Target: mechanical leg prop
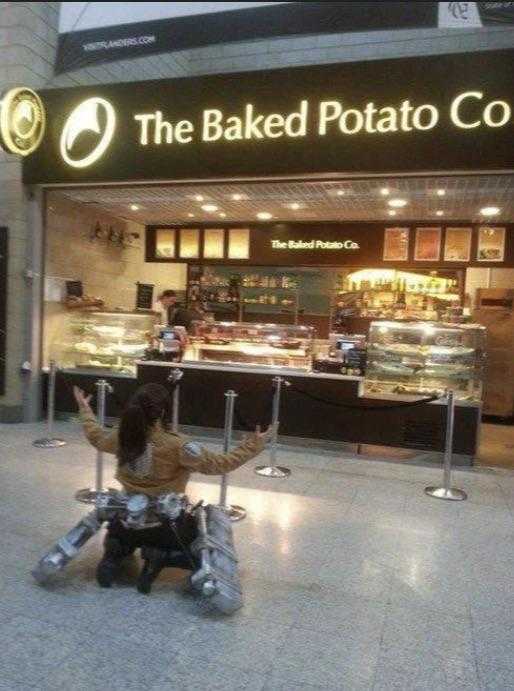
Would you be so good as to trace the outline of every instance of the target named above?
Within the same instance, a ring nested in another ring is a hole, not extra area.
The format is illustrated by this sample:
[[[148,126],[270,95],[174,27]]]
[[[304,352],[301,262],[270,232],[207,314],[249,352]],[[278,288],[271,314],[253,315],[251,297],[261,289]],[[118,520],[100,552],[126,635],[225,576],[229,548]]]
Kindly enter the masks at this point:
[[[39,562],[32,572],[37,582],[43,585],[65,568],[81,549],[100,529],[105,521],[120,520],[126,528],[136,531],[167,522],[174,529],[175,522],[183,512],[188,512],[196,521],[198,536],[190,546],[181,545],[181,550],[161,549],[152,545],[141,544],[141,551],[144,563],[137,585],[140,592],[149,593],[153,582],[163,568],[172,566],[192,570],[191,585],[204,601],[208,599],[213,608],[224,614],[231,614],[242,606],[242,592],[230,518],[222,508],[210,505],[191,507],[185,496],[172,494],[164,495],[156,499],[143,495],[128,495],[113,490],[99,493],[96,499],[96,508],[76,524]],[[110,585],[111,572],[105,574],[105,585]]]

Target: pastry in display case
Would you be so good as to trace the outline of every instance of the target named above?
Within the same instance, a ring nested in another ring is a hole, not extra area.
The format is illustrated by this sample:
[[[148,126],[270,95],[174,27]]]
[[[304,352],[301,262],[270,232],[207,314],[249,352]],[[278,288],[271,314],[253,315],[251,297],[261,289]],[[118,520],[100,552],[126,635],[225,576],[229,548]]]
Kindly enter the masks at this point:
[[[235,322],[197,322],[184,356],[184,361],[194,361],[221,362],[225,364],[292,368],[304,371],[311,371],[312,365],[315,331],[312,327],[274,324],[259,324]]]
[[[390,394],[424,396],[438,395],[449,389],[454,390],[456,399],[477,402],[481,402],[485,360],[486,331],[482,326],[475,324],[451,324],[422,322],[371,322],[368,343],[364,394]]]
[[[50,356],[64,369],[102,370],[133,375],[136,371],[136,361],[143,357],[153,333],[158,316],[155,312],[147,313],[108,311],[94,311],[71,314],[61,332],[50,345]]]

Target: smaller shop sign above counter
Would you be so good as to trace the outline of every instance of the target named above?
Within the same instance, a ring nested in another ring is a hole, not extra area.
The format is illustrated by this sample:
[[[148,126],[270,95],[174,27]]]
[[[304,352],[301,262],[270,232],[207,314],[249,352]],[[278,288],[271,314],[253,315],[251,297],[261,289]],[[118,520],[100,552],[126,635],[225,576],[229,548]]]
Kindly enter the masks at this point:
[[[254,224],[220,227],[196,227],[146,226],[146,262],[210,263],[240,265],[248,264],[266,266],[390,266],[414,267],[497,266],[514,266],[513,225],[496,226],[453,223],[447,226],[413,222],[397,227],[379,223],[288,223]]]

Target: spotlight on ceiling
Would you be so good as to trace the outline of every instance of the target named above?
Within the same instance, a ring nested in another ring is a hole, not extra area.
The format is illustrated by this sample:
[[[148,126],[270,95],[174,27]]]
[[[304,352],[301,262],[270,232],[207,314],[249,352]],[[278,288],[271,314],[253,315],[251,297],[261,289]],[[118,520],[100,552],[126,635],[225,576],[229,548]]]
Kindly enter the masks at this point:
[[[140,207],[136,204],[131,204],[130,206],[130,210],[134,211],[138,211]]]
[[[407,200],[399,198],[393,198],[395,199],[391,199],[388,201],[388,205],[393,208],[402,208],[406,206],[407,204]]]
[[[442,188],[438,188],[436,193],[437,195],[437,196],[441,197],[445,196],[446,192],[446,190]]]
[[[501,209],[495,206],[486,206],[488,207],[483,207],[480,211],[481,216],[491,217],[499,214]]]
[[[437,210],[436,213],[436,215],[440,217],[444,215],[444,211],[442,210]]]
[[[191,213],[189,213],[186,215],[190,218],[194,218],[195,216],[195,214]]]
[[[262,220],[269,220],[272,218],[272,214],[268,212],[260,212],[256,214],[257,219]]]
[[[345,194],[345,190],[339,189],[341,190],[337,190],[336,195],[339,196],[344,196]]]
[[[224,218],[226,217],[226,213],[222,212],[220,212],[219,215],[220,218]]]
[[[389,216],[396,216],[396,213],[398,213],[394,210],[392,209],[388,211]]]
[[[388,187],[384,187],[380,189],[380,194],[383,196],[388,196],[390,193],[390,191]]]
[[[243,199],[243,195],[238,193],[236,193],[232,195],[231,198],[233,201],[239,201]]]
[[[211,213],[218,211],[218,206],[217,206],[213,204],[204,204],[206,205],[202,205],[201,209],[206,212]]]
[[[290,204],[289,208],[293,210],[297,210],[301,208],[300,204],[296,202]]]
[[[204,201],[204,197],[202,195],[198,194],[194,196],[195,201],[200,202]]]

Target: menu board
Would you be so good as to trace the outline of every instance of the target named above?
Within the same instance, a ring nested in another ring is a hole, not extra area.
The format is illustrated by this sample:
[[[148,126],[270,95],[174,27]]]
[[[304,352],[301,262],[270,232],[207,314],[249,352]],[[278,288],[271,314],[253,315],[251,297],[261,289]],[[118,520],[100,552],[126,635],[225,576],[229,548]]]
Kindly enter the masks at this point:
[[[481,226],[478,231],[477,261],[482,262],[500,262],[504,261],[505,255],[505,228]]]
[[[152,309],[153,303],[153,298],[154,284],[144,284],[139,282],[135,285],[137,286],[136,301],[136,309],[148,310]]]
[[[393,228],[386,228],[384,234],[384,240],[383,261],[408,261],[409,243],[409,228],[401,227],[395,227]]]
[[[471,257],[471,247],[472,229],[468,227],[447,227],[445,233],[444,260],[451,262],[469,262]]]
[[[414,257],[415,261],[427,261],[436,262],[440,260],[441,238],[441,227],[418,227],[416,230],[416,236]]]

